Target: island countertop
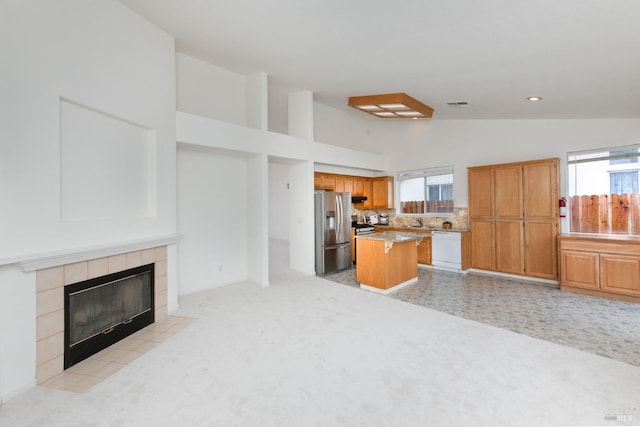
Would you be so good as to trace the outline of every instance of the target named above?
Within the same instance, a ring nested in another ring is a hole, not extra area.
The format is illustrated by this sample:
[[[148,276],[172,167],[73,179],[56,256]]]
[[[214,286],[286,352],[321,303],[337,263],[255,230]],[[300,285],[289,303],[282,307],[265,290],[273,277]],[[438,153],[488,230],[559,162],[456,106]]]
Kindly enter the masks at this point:
[[[399,243],[411,241],[416,241],[416,245],[420,243],[425,237],[429,237],[430,234],[399,231],[385,231],[383,232],[375,232],[375,233],[359,235],[355,236],[356,239],[360,239],[380,241],[384,241],[384,252],[388,253],[395,243]]]

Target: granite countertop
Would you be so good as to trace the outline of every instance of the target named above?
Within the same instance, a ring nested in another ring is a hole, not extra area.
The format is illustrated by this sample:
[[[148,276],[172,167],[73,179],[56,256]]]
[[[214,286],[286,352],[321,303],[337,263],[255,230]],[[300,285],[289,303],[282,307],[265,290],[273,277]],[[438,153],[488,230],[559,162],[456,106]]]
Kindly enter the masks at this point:
[[[409,232],[412,230],[431,231],[454,232],[459,232],[457,233],[465,232],[469,232],[469,229],[461,228],[447,229],[440,227],[422,226],[424,227],[414,226],[402,226],[384,225],[376,224],[375,227],[387,227],[395,229],[405,229]]]
[[[358,235],[354,237],[359,239],[378,240],[395,243],[408,241],[415,240],[420,240],[424,238],[424,234],[400,231],[386,231],[382,232],[377,232],[369,234]]]

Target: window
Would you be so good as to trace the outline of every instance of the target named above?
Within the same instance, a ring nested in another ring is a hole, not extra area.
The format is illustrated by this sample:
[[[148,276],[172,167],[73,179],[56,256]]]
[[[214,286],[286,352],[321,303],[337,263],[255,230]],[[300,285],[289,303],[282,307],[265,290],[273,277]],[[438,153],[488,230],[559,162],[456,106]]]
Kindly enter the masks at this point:
[[[640,211],[636,207],[640,201],[639,186],[639,172],[638,159],[640,155],[640,146],[632,146],[613,149],[603,149],[586,152],[568,153],[568,162],[569,206],[572,211],[570,217],[570,230],[577,232],[617,233],[640,234],[640,229],[635,231],[634,226],[640,218]],[[620,206],[627,206],[629,209],[620,209]]]
[[[411,171],[407,171],[399,173],[396,178],[398,185],[399,213],[410,214],[446,214],[453,213],[453,167],[442,167]]]
[[[638,193],[638,171],[622,172],[613,172],[613,171],[609,173],[610,183],[610,194],[631,194]]]

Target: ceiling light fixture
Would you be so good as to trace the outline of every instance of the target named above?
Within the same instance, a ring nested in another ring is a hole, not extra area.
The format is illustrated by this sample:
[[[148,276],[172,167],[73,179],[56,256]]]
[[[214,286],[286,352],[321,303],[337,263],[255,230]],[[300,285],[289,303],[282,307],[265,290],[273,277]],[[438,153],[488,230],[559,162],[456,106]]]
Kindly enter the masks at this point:
[[[431,118],[434,110],[430,107],[420,102],[404,93],[395,93],[391,94],[373,95],[353,97],[349,97],[348,105],[352,107],[376,116],[382,118],[410,118],[414,119],[421,118]]]
[[[542,100],[542,97],[538,96],[531,96],[526,98],[528,99],[526,100],[533,102],[539,101]]]

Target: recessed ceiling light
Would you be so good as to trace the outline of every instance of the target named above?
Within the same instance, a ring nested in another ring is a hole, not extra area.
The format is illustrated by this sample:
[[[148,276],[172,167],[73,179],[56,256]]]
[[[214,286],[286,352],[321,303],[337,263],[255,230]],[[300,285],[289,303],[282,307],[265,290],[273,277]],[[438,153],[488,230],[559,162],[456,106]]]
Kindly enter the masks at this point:
[[[543,98],[539,96],[531,96],[526,98],[528,99],[526,100],[534,102],[539,101]]]
[[[390,104],[379,104],[380,107],[387,110],[407,110],[410,108],[405,105],[400,103],[394,103]]]
[[[423,115],[422,113],[415,111],[399,111],[395,112],[397,115],[405,117],[422,117]]]
[[[375,105],[361,105],[356,107],[363,110],[372,111],[377,110],[381,110],[381,108]]]

